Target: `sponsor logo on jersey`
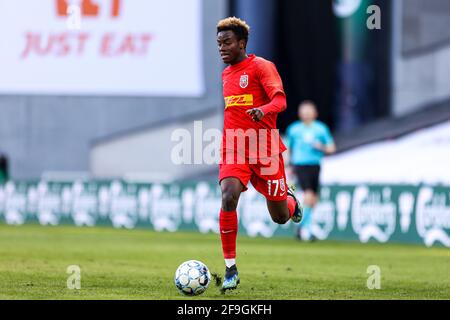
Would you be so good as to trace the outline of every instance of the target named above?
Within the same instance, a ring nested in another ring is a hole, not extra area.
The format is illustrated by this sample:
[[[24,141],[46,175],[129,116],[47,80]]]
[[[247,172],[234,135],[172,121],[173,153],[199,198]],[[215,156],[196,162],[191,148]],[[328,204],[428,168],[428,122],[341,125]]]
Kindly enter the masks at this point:
[[[252,106],[253,104],[253,95],[251,94],[244,94],[246,95],[231,96],[225,97],[225,108],[231,107],[234,106]]]

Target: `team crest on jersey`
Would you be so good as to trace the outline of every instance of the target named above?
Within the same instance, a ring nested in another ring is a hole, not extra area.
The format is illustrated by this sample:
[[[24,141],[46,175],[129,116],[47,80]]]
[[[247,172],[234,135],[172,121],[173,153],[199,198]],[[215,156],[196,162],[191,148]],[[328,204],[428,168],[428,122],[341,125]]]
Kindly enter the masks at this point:
[[[240,87],[244,89],[248,87],[249,81],[249,79],[248,75],[245,74],[240,77]]]

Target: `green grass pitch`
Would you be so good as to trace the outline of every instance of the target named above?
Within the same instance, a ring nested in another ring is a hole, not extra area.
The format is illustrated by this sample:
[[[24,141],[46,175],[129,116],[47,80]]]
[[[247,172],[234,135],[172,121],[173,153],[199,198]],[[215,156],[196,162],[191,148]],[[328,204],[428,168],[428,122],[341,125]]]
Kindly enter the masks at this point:
[[[177,266],[186,260],[195,259],[203,261],[213,273],[223,274],[224,268],[219,235],[192,233],[160,233],[144,230],[119,230],[107,228],[80,228],[67,226],[47,227],[28,225],[18,227],[0,225],[0,299],[194,299],[240,299],[263,300],[286,299],[450,299],[450,249],[441,247],[431,248],[410,245],[370,244],[335,242],[300,243],[290,239],[270,239],[238,237],[238,266],[241,278],[240,289],[222,295],[219,289],[212,284],[203,295],[192,298],[180,295],[174,286],[173,277]],[[78,265],[81,269],[81,290],[71,290],[67,288],[67,269],[68,265]],[[374,264],[381,268],[381,289],[369,290],[367,286],[367,267]]]

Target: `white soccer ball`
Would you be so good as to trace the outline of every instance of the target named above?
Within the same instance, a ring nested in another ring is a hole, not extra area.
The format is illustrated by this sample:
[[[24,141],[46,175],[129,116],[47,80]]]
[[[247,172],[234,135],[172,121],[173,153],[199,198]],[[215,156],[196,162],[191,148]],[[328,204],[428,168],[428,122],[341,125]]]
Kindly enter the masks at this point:
[[[174,281],[177,288],[182,294],[192,296],[199,295],[206,291],[211,281],[211,276],[210,272],[205,264],[199,261],[195,260],[190,260],[181,264],[178,268],[175,273]]]

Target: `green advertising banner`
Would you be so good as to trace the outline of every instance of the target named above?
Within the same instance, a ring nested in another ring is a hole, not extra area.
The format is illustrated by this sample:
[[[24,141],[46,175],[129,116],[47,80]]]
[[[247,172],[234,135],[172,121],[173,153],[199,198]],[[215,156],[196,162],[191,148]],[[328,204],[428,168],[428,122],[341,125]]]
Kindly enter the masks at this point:
[[[86,181],[64,182],[41,181],[27,182],[8,182],[0,186],[0,222],[15,225],[34,223],[45,225],[73,224],[77,226],[92,226],[101,225],[119,228],[147,228],[158,231],[176,232],[180,230],[207,233],[219,233],[219,213],[221,202],[220,188],[217,184],[208,182],[175,184],[146,184],[132,183],[117,180],[113,181]],[[352,186],[328,185],[321,188],[321,200],[313,212],[312,232],[319,240],[342,240],[366,242],[373,241],[383,243],[390,242],[423,244],[427,246],[440,245],[450,247],[450,187],[422,185],[418,186],[402,185],[362,185]],[[274,237],[278,236],[293,237],[295,224],[277,225],[272,221],[267,210],[265,199],[251,187],[241,197],[238,208],[239,222],[239,232],[252,237]]]
[[[437,243],[450,247],[449,233],[450,229],[450,187],[421,185],[423,186],[362,185],[357,186],[327,186],[321,189],[321,200],[313,215],[313,234],[320,239],[335,239],[344,240],[353,239],[365,243],[372,240],[383,243],[387,242],[420,243],[431,246]]]

